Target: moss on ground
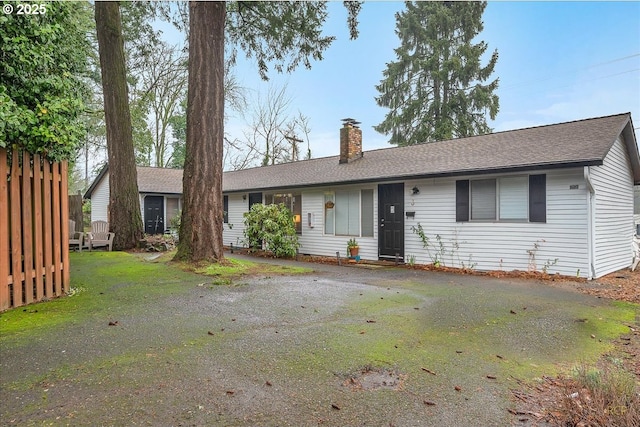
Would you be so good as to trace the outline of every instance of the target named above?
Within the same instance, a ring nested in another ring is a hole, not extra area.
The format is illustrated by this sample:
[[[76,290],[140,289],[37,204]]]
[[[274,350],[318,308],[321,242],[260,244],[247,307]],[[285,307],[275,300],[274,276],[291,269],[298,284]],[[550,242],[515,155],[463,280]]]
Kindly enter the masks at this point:
[[[504,300],[498,302],[495,309],[484,310],[478,313],[466,313],[475,306],[491,307],[496,294],[488,293],[462,297],[457,288],[442,284],[417,291],[412,287],[410,292],[380,291],[357,298],[340,313],[353,319],[351,323],[335,325],[328,323],[325,344],[331,351],[304,352],[291,359],[303,374],[306,366],[312,365],[350,370],[358,366],[395,367],[410,370],[425,366],[434,371],[472,374],[484,370],[486,374],[529,379],[565,371],[577,361],[592,362],[611,349],[611,341],[628,331],[627,323],[631,323],[638,313],[638,306],[630,303],[605,303],[596,307],[577,304],[535,305],[525,310],[516,295],[506,295]],[[510,310],[510,306],[518,307],[518,312]],[[542,328],[549,332],[540,333]],[[549,323],[555,317],[554,324]]]
[[[69,296],[62,297],[6,311],[0,314],[0,342],[10,336],[32,336],[36,332],[45,333],[49,329],[64,323],[76,322],[89,316],[93,316],[117,306],[121,310],[131,307],[137,307],[143,299],[149,304],[155,298],[161,298],[182,293],[203,282],[203,275],[216,277],[207,285],[228,285],[233,283],[235,279],[256,275],[269,275],[302,274],[312,272],[311,268],[282,266],[229,258],[224,264],[211,264],[194,269],[197,274],[176,267],[180,264],[170,263],[170,257],[158,258],[147,260],[148,254],[130,254],[123,252],[85,252],[70,253],[72,270]]]
[[[309,273],[314,271],[310,268],[295,266],[278,265],[262,263],[232,258],[226,258],[225,263],[219,264],[212,264],[196,269],[196,273],[230,279],[251,275],[288,275]]]

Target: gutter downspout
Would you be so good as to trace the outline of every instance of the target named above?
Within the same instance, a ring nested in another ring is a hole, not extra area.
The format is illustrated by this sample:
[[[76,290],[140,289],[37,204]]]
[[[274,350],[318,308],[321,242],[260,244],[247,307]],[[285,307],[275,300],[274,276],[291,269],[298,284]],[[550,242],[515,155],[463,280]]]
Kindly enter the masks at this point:
[[[584,166],[584,178],[589,192],[588,197],[587,210],[588,232],[588,261],[590,270],[588,279],[590,280],[595,278],[596,273],[595,272],[595,200],[596,192],[591,179],[589,166]]]

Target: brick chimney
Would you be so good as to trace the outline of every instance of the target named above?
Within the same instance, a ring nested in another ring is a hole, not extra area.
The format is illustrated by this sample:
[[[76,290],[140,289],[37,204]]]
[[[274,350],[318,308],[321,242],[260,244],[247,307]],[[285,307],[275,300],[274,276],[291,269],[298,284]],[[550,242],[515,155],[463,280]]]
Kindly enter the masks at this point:
[[[343,120],[343,126],[340,130],[340,157],[339,162],[340,164],[349,163],[363,157],[362,146],[362,130],[357,126],[361,123],[353,119],[349,118]]]

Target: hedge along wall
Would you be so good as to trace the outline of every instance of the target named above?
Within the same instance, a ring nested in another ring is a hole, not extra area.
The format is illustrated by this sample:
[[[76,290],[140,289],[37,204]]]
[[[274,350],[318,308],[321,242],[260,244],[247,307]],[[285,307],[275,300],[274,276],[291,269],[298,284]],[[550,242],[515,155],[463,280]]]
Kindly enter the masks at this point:
[[[16,150],[9,152],[4,148],[0,148],[0,311],[59,296],[69,291],[69,238],[67,178],[68,168],[67,162],[53,163],[39,156]]]

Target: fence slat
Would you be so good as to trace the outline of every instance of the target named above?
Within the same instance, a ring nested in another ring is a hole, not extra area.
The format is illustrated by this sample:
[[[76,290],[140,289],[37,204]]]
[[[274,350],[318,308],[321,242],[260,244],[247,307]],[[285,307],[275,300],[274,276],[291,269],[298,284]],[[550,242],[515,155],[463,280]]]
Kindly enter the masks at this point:
[[[43,264],[43,234],[42,211],[41,160],[41,156],[37,155],[33,157],[33,199],[34,239],[34,249],[35,279],[36,284],[35,297],[38,302],[43,299],[44,295]]]
[[[23,151],[22,172],[22,223],[23,261],[24,283],[24,303],[29,304],[34,301],[33,240],[33,226],[31,187],[32,189],[31,178],[31,168],[30,155]]]
[[[55,297],[53,281],[53,246],[52,223],[52,186],[51,163],[45,160],[43,163],[43,193],[44,215],[44,257],[45,279],[45,293],[46,297],[51,298]]]
[[[60,210],[66,214],[60,217],[62,232],[62,266],[63,270],[62,291],[67,294],[69,290],[70,274],[69,267],[70,263],[69,258],[69,226],[68,215],[69,211],[68,200],[68,165],[67,161],[62,161],[60,166],[61,166],[60,198],[61,206]]]
[[[52,179],[53,183],[52,190],[53,197],[52,202],[53,226],[53,248],[54,270],[54,292],[56,296],[61,296],[63,291],[62,280],[62,270],[61,265],[62,261],[61,246],[61,228],[60,181],[60,165],[54,162]]]
[[[9,283],[10,267],[9,261],[10,257],[9,248],[9,205],[8,182],[9,172],[7,162],[7,153],[5,149],[0,149],[0,311],[4,310],[10,307]]]
[[[13,293],[12,298],[13,306],[15,307],[23,305],[23,296],[22,287],[23,283],[21,228],[21,222],[20,175],[20,171],[19,152],[14,149],[12,153],[11,180],[11,235],[12,257],[12,289]]]

